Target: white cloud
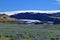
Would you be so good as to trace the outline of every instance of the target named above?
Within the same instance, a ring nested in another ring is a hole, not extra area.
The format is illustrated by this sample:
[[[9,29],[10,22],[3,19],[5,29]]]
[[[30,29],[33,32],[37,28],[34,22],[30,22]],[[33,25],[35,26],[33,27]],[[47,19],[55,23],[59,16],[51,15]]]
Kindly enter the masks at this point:
[[[56,0],[56,4],[60,4],[60,0]]]
[[[56,0],[56,1],[60,1],[60,0]]]

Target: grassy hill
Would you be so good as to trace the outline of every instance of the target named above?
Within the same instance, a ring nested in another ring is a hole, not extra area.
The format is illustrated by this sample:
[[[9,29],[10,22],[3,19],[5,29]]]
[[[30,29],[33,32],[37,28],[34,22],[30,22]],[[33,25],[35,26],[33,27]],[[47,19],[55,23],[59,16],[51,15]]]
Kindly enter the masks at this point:
[[[9,24],[10,23],[14,23],[20,21],[18,22],[22,21],[14,18],[12,18],[5,14],[0,14],[0,25],[1,23],[5,23]]]

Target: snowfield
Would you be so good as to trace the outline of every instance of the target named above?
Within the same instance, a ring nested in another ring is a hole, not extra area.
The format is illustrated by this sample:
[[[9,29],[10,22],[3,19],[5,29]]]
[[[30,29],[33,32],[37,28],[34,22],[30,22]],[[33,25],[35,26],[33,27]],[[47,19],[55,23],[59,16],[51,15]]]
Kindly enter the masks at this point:
[[[35,10],[21,10],[19,11],[14,11],[4,12],[0,12],[0,14],[4,14],[11,15],[19,13],[31,12],[36,13],[45,13],[50,14],[60,12],[60,10],[52,10],[48,11],[47,9],[47,11]]]

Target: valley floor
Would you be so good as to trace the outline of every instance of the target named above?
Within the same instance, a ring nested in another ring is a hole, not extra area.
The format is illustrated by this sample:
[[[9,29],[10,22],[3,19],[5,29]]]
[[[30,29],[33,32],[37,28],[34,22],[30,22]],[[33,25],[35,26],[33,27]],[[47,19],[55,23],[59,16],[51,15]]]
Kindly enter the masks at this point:
[[[0,40],[60,40],[60,25],[30,25],[18,24],[0,24]]]

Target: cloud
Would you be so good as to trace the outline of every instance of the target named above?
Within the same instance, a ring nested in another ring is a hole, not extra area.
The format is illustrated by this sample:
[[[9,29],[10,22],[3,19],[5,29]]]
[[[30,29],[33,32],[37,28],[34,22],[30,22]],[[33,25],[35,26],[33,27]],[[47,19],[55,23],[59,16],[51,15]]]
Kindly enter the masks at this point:
[[[58,2],[60,2],[60,0],[55,0]]]
[[[56,0],[56,4],[60,4],[60,0]]]

